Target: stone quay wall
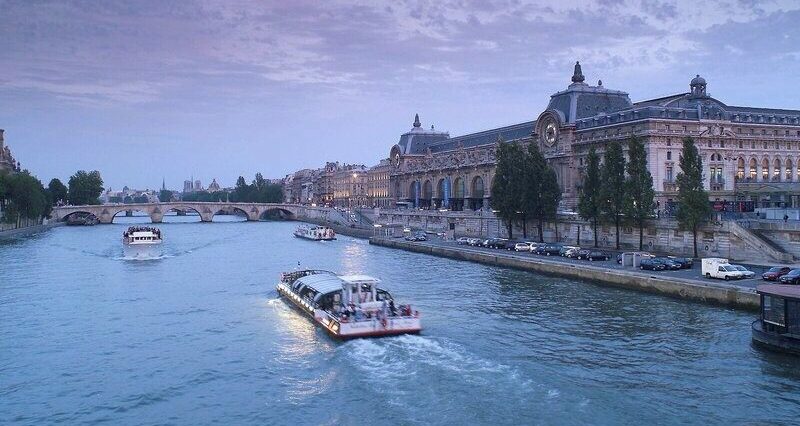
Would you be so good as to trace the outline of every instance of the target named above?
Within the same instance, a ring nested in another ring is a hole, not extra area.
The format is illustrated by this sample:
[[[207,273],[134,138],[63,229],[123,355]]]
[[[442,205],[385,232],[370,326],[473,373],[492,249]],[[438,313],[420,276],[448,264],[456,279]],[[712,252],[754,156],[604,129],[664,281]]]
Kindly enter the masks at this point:
[[[382,210],[371,214],[372,219],[383,226],[400,226],[416,230],[450,233],[453,237],[465,236],[490,238],[495,237],[509,237],[505,224],[490,211],[464,212],[425,210]],[[778,248],[762,242],[749,231],[731,221],[706,224],[698,233],[697,244],[699,257],[718,257],[767,263],[792,261],[792,257]],[[651,220],[645,227],[643,237],[643,250],[652,252],[688,256],[693,256],[693,238],[691,232],[681,230],[674,219]],[[590,247],[594,246],[594,233],[591,225],[575,215],[563,215],[555,222],[546,222],[543,227],[544,242],[555,242]],[[639,229],[633,226],[621,226],[620,231],[620,248],[624,250],[639,250]],[[603,224],[598,226],[598,247],[605,249],[615,249],[615,229],[613,225]],[[512,232],[513,238],[538,241],[538,231],[535,223],[527,223],[527,238],[520,224],[514,226]],[[796,248],[800,258],[800,243]]]
[[[459,248],[409,242],[399,239],[372,237],[370,244],[427,254],[459,260],[475,262],[495,266],[506,267],[546,274],[585,280],[595,283],[657,294],[687,300],[748,310],[758,310],[760,305],[759,296],[751,289],[733,285],[670,277],[661,277],[634,270],[626,271],[614,270],[587,264],[572,264],[535,258],[522,258],[500,252],[494,253],[466,250]]]

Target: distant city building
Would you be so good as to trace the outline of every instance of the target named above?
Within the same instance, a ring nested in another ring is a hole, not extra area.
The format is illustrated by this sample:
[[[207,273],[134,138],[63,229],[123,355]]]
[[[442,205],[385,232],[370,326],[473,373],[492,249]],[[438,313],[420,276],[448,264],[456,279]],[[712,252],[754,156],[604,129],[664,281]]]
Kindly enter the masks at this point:
[[[190,180],[185,180],[183,184],[183,191],[184,193],[188,193],[193,192],[192,187],[192,181]]]
[[[194,192],[198,192],[203,191],[203,187],[200,180],[199,179],[194,181],[194,184],[192,189]]]
[[[338,207],[356,208],[367,207],[367,168],[363,165],[349,165],[345,164],[337,171],[333,175],[333,204]]]
[[[314,193],[313,198],[313,202],[319,205],[332,205],[334,197],[333,178],[334,174],[341,169],[339,162],[327,162],[324,168],[321,169],[316,175],[313,184]]]
[[[392,199],[390,196],[390,173],[392,168],[388,159],[383,159],[379,164],[368,169],[366,174],[368,206],[373,207],[387,208],[392,207]]]
[[[553,94],[547,107],[535,120],[451,138],[448,133],[424,130],[417,116],[412,127],[390,150],[391,168],[391,198],[423,208],[445,207],[456,210],[488,208],[496,162],[496,149],[499,143],[536,143],[556,173],[562,192],[562,208],[574,209],[577,205],[589,150],[594,147],[601,157],[608,143],[616,141],[624,143],[633,136],[642,138],[648,153],[648,167],[652,176],[656,193],[656,210],[671,210],[677,197],[677,182],[682,139],[693,137],[700,153],[704,169],[704,184],[716,209],[749,211],[756,207],[800,206],[800,110],[730,106],[710,96],[705,78],[698,76],[691,80],[689,92],[633,103],[626,92],[605,88],[600,80],[595,86],[585,83],[580,64],[576,63],[570,84],[566,89]]]
[[[12,155],[9,147],[4,144],[4,130],[0,128],[0,171],[10,172],[19,171],[20,169],[20,164],[16,161]]]
[[[221,189],[219,185],[214,178],[208,188],[208,192],[217,192]]]

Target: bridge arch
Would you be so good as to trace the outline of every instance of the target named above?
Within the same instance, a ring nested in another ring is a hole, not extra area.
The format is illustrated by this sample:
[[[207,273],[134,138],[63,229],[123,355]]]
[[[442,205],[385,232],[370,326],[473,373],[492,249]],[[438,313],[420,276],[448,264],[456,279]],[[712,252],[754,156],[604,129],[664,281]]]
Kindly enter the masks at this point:
[[[107,209],[108,214],[106,215],[104,210],[102,215],[108,217],[108,223],[114,223],[114,219],[118,217],[126,217],[128,211],[133,213],[138,212],[143,213],[148,217],[152,223],[152,214],[151,209],[145,207],[132,205],[128,205],[123,208],[115,209]],[[124,213],[124,216],[120,216],[121,213]]]
[[[212,211],[212,209],[207,206],[194,206],[187,204],[171,204],[164,207],[163,211],[161,212],[161,216],[173,211],[179,212],[182,211],[192,211],[198,214],[201,222],[211,222],[214,214],[216,213],[216,210]],[[158,222],[162,222],[159,219]]]
[[[294,220],[295,218],[294,213],[287,209],[280,207],[268,207],[259,212],[258,220]]]
[[[251,217],[251,213],[247,211],[245,207],[236,206],[228,205],[224,205],[212,210],[215,210],[212,216],[212,222],[216,216],[228,216],[233,215],[239,217],[243,217],[245,221],[249,221]],[[225,220],[225,222],[232,222],[229,220]]]
[[[76,210],[64,215],[58,219],[61,222],[68,222],[72,217],[76,219],[80,217],[97,216],[93,212],[86,210]]]

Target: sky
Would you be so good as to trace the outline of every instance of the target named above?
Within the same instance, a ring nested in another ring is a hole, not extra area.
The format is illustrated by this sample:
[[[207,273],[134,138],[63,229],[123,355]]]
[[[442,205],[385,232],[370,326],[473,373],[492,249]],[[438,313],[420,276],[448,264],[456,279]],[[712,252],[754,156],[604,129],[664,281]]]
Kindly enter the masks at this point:
[[[52,176],[65,180],[78,169],[100,170],[107,187],[160,188],[163,177],[169,188],[178,189],[192,176],[207,185],[214,177],[222,186],[232,186],[240,174],[251,180],[257,171],[268,177],[281,177],[297,169],[321,167],[327,160],[372,165],[386,156],[418,112],[424,127],[434,126],[454,136],[535,119],[546,107],[550,95],[568,86],[575,61],[580,61],[587,82],[628,92],[634,101],[685,92],[692,77],[699,73],[708,81],[709,94],[730,105],[800,109],[800,1],[719,0],[715,1],[603,0],[590,1],[460,0],[404,1],[264,1],[120,0],[76,1],[0,0],[0,128],[5,129],[5,142],[24,166],[46,183]]]

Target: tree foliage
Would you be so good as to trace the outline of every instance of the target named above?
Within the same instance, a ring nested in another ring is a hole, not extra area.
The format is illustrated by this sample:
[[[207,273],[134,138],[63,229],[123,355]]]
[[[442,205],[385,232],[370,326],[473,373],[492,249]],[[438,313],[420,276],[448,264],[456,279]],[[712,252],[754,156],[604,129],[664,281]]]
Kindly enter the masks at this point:
[[[507,224],[509,239],[512,235],[513,223],[519,219],[523,207],[520,202],[520,197],[523,192],[525,181],[524,170],[525,154],[521,146],[517,144],[501,143],[497,147],[497,164],[494,178],[492,182],[492,190],[491,205],[492,209],[497,211],[497,216]]]
[[[558,184],[557,176],[554,170],[550,167],[536,144],[532,143],[528,147],[527,154],[524,158],[524,176],[525,182],[522,194],[522,209],[526,217],[536,220],[539,240],[543,242],[543,225],[546,220],[554,220],[557,216],[557,210],[561,197],[561,189]]]
[[[3,221],[10,223],[17,222],[19,218],[35,219],[49,215],[51,208],[51,204],[47,193],[44,187],[40,181],[26,170],[21,172],[10,174],[0,174],[0,203],[3,207]]]
[[[100,204],[99,197],[103,190],[103,181],[98,170],[87,172],[81,169],[69,178],[68,185],[68,200],[70,205],[91,205]]]
[[[169,190],[165,189],[161,189],[163,190],[160,190],[159,195],[158,197],[160,202],[168,202],[172,200],[173,192]]]
[[[644,144],[640,138],[634,136],[629,139],[628,144],[628,152],[629,160],[627,164],[627,175],[626,188],[627,192],[626,201],[626,216],[638,226],[639,234],[639,249],[643,250],[643,229],[647,220],[652,217],[654,196],[653,180],[647,166],[647,155]]]
[[[678,210],[676,215],[680,228],[691,231],[693,236],[693,248],[694,256],[698,257],[697,246],[697,235],[699,227],[708,220],[711,210],[708,200],[708,194],[703,187],[702,160],[692,138],[688,137],[683,140],[682,152],[679,163],[681,170],[675,179],[678,186]]]
[[[594,238],[594,246],[598,247],[598,221],[601,216],[601,174],[599,157],[593,147],[591,147],[587,156],[586,171],[583,181],[578,206],[579,213],[582,218],[592,223]]]
[[[625,160],[621,144],[616,141],[612,141],[606,147],[603,164],[601,168],[601,210],[605,220],[615,225],[615,247],[619,250],[620,228],[626,208],[627,199],[626,195]]]
[[[58,178],[54,178],[49,182],[47,190],[52,204],[60,203],[66,203],[67,201],[68,189]]]
[[[283,191],[281,185],[271,183],[262,177],[261,173],[257,173],[251,184],[248,184],[243,176],[239,176],[235,188],[230,194],[230,201],[235,202],[277,203],[283,202]]]

